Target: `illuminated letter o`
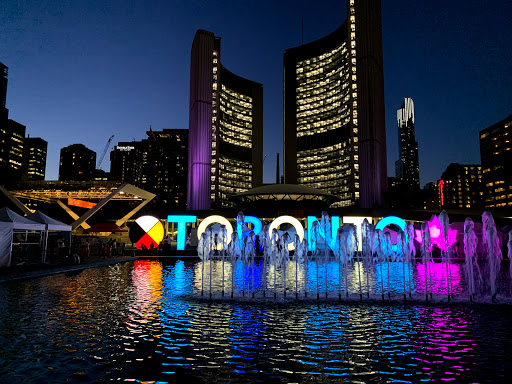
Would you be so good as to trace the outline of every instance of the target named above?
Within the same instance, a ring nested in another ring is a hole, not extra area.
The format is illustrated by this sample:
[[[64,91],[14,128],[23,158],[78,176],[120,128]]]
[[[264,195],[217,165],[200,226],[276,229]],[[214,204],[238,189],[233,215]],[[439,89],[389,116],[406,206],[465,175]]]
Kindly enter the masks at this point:
[[[304,235],[304,231],[303,227],[299,221],[295,218],[290,216],[280,216],[273,221],[269,227],[268,232],[271,239],[272,237],[272,233],[273,229],[277,229],[281,224],[286,223],[291,224],[296,230],[296,232],[302,242]],[[288,245],[288,250],[294,250],[294,243],[293,239]]]

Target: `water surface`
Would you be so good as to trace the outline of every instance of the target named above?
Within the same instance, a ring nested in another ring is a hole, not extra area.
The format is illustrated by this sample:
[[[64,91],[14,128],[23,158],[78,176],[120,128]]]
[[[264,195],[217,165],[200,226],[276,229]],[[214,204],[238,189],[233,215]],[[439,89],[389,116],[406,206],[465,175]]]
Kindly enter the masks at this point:
[[[22,281],[0,284],[0,382],[46,383],[124,381],[139,382],[209,382],[213,383],[326,382],[410,382],[451,380],[461,382],[505,382],[506,372],[512,371],[512,310],[510,305],[458,303],[454,304],[349,303],[282,300],[208,300],[199,296],[197,277],[200,266],[199,262],[177,260],[171,262],[139,261]]]

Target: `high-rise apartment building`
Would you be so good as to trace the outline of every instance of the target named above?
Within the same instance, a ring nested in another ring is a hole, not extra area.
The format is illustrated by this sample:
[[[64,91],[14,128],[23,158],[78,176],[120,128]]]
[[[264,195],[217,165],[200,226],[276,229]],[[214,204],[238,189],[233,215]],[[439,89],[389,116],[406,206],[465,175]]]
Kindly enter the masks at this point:
[[[3,179],[2,183],[7,183],[15,181],[20,181],[22,173],[23,153],[26,127],[25,126],[11,119],[7,119],[0,122],[0,173]]]
[[[47,142],[41,138],[26,137],[24,141],[22,172],[22,181],[38,181],[45,180],[45,174],[47,154]]]
[[[138,186],[140,185],[142,178],[142,173],[143,159],[140,142],[134,142],[119,142],[110,153],[110,176],[112,181],[118,181]]]
[[[188,146],[189,132],[185,129],[164,129],[161,131],[147,131],[148,138],[142,141],[139,147],[142,154],[142,169],[140,187],[157,195],[150,204],[172,209],[186,209],[187,195]]]
[[[290,184],[300,184],[324,190],[342,199],[338,206],[378,207],[383,205],[383,194],[387,188],[386,149],[381,22],[381,8],[379,0],[348,0],[348,18],[340,27],[329,35],[307,44],[287,50],[284,55],[284,182]]]
[[[185,210],[187,205],[188,138],[188,129],[164,129],[160,131],[151,130],[147,132],[148,138],[141,141],[120,142],[111,153],[111,180],[129,183],[156,194],[156,195],[149,205],[164,209],[180,209]]]
[[[191,53],[189,134],[187,210],[206,210],[212,207],[230,206],[229,197],[236,194],[262,185],[263,141],[263,89],[261,84],[233,74],[221,64],[221,39],[210,32],[198,30],[194,38]]]
[[[403,187],[407,189],[413,189],[418,190],[420,185],[419,176],[418,144],[415,139],[414,118],[414,104],[412,98],[405,98],[401,106],[397,111],[398,135],[398,140],[399,158],[395,163],[395,178],[402,180]]]
[[[508,207],[512,207],[512,114],[503,120],[481,131],[479,135],[480,139],[480,150],[484,196],[484,203],[486,208]]]
[[[82,144],[73,144],[69,146],[62,148],[60,153],[59,176],[59,181],[92,181],[94,176],[96,167],[96,153]]]
[[[450,208],[478,208],[483,206],[483,202],[482,181],[481,183],[482,174],[480,165],[467,165],[455,163],[451,163],[443,173],[438,183],[438,199],[441,209]]]
[[[22,171],[23,153],[26,127],[18,122],[8,118],[8,110],[6,107],[7,83],[8,67],[0,62],[0,173],[2,176],[1,184],[7,184],[21,180]]]

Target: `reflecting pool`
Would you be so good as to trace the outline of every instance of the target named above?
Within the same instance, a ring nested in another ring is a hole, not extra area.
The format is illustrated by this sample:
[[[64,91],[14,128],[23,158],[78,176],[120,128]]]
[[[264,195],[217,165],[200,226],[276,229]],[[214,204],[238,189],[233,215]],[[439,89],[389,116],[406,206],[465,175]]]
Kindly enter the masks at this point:
[[[381,301],[359,302],[273,300],[209,300],[199,295],[198,271],[204,269],[199,261],[139,261],[28,280],[0,284],[0,383],[20,382],[41,383],[121,381],[170,383],[183,381],[221,383],[261,382],[408,382],[431,381],[492,382],[505,381],[506,373],[512,370],[512,306],[499,304],[451,303],[409,303]],[[244,277],[252,281],[248,270]]]

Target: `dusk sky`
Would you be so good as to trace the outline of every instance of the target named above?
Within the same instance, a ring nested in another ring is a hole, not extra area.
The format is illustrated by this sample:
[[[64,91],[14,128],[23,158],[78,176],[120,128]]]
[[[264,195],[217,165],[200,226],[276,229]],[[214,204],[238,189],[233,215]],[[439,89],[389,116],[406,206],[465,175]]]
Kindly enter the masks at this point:
[[[282,153],[283,109],[283,53],[287,49],[301,44],[301,20],[305,44],[331,33],[346,20],[346,1],[210,1],[202,0],[164,1],[0,0],[0,61],[9,67],[7,102],[10,118],[27,126],[27,134],[48,140],[47,180],[57,180],[60,148],[76,143],[82,143],[100,155],[111,135],[116,135],[109,150],[120,141],[142,140],[149,129],[188,128],[190,48],[197,28],[208,30],[221,37],[221,62],[229,70],[238,75],[264,84],[264,182],[275,182],[276,153]],[[512,114],[512,0],[403,1],[382,0],[382,19],[388,175],[394,177],[394,164],[398,155],[396,112],[405,97],[412,97],[415,104],[415,130],[419,148],[420,184],[438,180],[449,163],[480,164],[478,132]],[[101,167],[109,171],[109,152]]]

